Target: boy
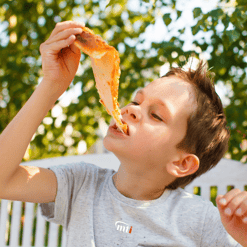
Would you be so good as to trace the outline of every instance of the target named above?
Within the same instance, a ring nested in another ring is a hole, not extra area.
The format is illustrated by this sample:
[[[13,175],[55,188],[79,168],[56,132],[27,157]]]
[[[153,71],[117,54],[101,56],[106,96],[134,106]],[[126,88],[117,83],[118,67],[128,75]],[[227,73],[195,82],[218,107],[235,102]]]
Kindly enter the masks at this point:
[[[154,81],[138,92],[133,102],[122,109],[123,120],[129,125],[129,135],[125,135],[116,130],[112,121],[104,141],[105,147],[119,158],[121,164],[117,172],[83,163],[59,166],[48,169],[36,167],[25,167],[19,165],[32,136],[43,119],[59,97],[67,88],[75,76],[80,60],[80,50],[73,45],[75,35],[81,32],[82,23],[68,21],[57,24],[50,36],[40,47],[42,58],[43,80],[25,105],[0,136],[1,173],[0,178],[0,198],[5,199],[39,203],[43,214],[47,220],[63,225],[67,231],[67,247],[77,246],[187,246],[247,246],[247,193],[235,189],[222,196],[217,197],[218,210],[211,202],[202,200],[199,196],[192,195],[180,188],[191,182],[195,178],[208,170],[220,160],[226,150],[229,136],[221,103],[210,82],[203,73],[203,67],[199,66],[196,72],[184,72],[179,69],[174,69],[165,76]]]

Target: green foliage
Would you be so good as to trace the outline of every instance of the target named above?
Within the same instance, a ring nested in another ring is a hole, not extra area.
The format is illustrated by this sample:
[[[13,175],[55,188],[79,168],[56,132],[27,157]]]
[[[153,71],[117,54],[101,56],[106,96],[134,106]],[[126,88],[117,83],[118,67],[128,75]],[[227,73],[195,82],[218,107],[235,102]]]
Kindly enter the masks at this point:
[[[167,27],[171,22],[173,20],[170,18],[170,14],[168,13],[169,14],[164,14],[163,19],[164,22]]]
[[[198,7],[194,9],[193,12],[193,17],[196,18],[201,15],[202,11],[201,12],[201,8]]]
[[[126,1],[124,0],[110,0],[106,7],[107,7],[111,6],[115,4],[119,4],[123,7],[125,4],[126,6]]]
[[[236,5],[233,9],[233,13],[228,5],[221,7],[204,14],[194,10],[194,17],[198,17],[198,21],[196,25],[192,27],[192,32],[194,36],[200,31],[207,32],[211,31],[213,33],[211,37],[211,43],[206,43],[206,40],[195,41],[194,44],[202,49],[202,51],[206,51],[210,47],[211,51],[210,53],[211,57],[208,61],[209,67],[213,67],[213,71],[215,71],[215,82],[221,81],[233,89],[233,96],[229,95],[230,103],[225,109],[231,134],[229,146],[229,154],[232,159],[246,161],[247,149],[244,144],[246,139],[247,125],[247,103],[246,99],[247,95],[246,65],[247,61],[246,59],[247,53],[246,39],[247,33],[246,29],[247,25],[247,4],[243,5],[241,1],[236,1]],[[219,31],[218,26],[223,24],[223,30]]]
[[[0,133],[4,129],[25,103],[34,91],[42,75],[39,47],[49,36],[57,22],[74,19],[84,20],[85,24],[119,51],[121,63],[121,72],[119,94],[120,108],[129,103],[131,94],[138,88],[159,77],[159,68],[165,63],[183,65],[190,56],[200,57],[198,50],[187,51],[183,49],[185,32],[188,27],[184,26],[179,29],[179,35],[159,42],[153,42],[150,48],[143,48],[144,39],[142,35],[148,26],[153,24],[160,15],[160,7],[164,6],[170,10],[161,16],[169,32],[177,25],[170,25],[182,17],[183,11],[176,8],[176,0],[140,0],[141,10],[128,10],[127,1],[121,0],[107,0],[104,7],[100,1],[90,0],[49,0],[43,1],[33,0],[13,1],[3,1],[0,6],[0,19],[5,28],[1,37],[0,50],[1,54],[0,67]],[[247,150],[242,148],[247,126],[247,107],[246,98],[247,94],[246,67],[246,61],[247,11],[245,1],[237,0],[235,6],[228,6],[228,2],[221,1],[216,9],[204,14],[200,8],[193,9],[193,15],[197,22],[191,29],[194,38],[194,45],[200,48],[202,52],[210,52],[209,67],[216,74],[215,82],[221,81],[232,88],[233,94],[230,98],[230,103],[225,109],[231,131],[231,137],[229,151],[232,159],[240,160],[247,154]],[[98,137],[96,131],[99,119],[104,118],[108,124],[111,118],[99,102],[99,96],[95,87],[93,74],[88,56],[82,54],[81,63],[83,69],[74,79],[69,89],[81,84],[82,93],[76,101],[61,109],[64,117],[61,121],[58,116],[53,116],[51,112],[47,113],[50,123],[42,122],[31,143],[29,153],[30,159],[37,159],[54,156],[77,154],[77,146],[81,140],[86,141],[89,150]],[[72,140],[71,144],[65,144],[67,126],[72,126],[73,130],[69,135]],[[202,33],[211,35],[210,42],[203,38],[197,39],[197,34]],[[178,15],[174,20],[172,13]]]
[[[106,6],[106,7],[116,5],[114,4],[119,4],[123,7],[126,6],[126,5],[128,1],[124,0],[109,0],[109,2]],[[150,0],[152,1],[148,0],[141,0],[141,2],[148,3],[150,3],[151,2],[154,7],[155,5],[157,1],[158,0]]]

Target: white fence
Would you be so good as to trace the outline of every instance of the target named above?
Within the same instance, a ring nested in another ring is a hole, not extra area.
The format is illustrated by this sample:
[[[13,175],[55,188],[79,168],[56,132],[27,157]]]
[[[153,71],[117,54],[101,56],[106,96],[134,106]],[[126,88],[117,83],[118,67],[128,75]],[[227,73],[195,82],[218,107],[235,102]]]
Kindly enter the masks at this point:
[[[1,200],[0,223],[0,247],[5,247],[9,246],[14,247],[32,247],[30,246],[42,247],[46,246],[51,247],[55,247],[60,246],[65,247],[66,241],[66,236],[65,232],[61,226],[45,221],[41,215],[38,204],[30,203],[23,203],[18,201],[14,201]],[[201,196],[206,199],[211,199],[210,187],[217,186],[219,194],[226,194],[228,185],[242,190],[246,189],[247,181],[247,165],[231,160],[222,159],[218,165],[207,173],[198,178],[185,188],[189,192],[193,193],[195,187],[200,187]],[[101,167],[117,170],[120,164],[118,159],[112,153],[108,153],[104,154],[99,154],[76,156],[53,158],[22,163],[22,165],[43,167],[46,168],[50,166],[68,163],[71,162],[83,161],[95,164]]]

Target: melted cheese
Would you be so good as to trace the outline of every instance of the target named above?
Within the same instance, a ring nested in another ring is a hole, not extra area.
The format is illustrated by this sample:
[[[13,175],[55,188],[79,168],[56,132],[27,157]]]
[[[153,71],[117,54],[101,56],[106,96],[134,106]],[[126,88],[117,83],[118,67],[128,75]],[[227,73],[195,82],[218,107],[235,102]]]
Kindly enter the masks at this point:
[[[109,114],[113,116],[117,126],[122,132],[127,134],[127,124],[123,124],[121,120],[122,118],[121,112],[119,107],[118,98],[118,92],[120,73],[120,67],[119,69],[120,60],[119,55],[117,51],[114,47],[110,46],[99,36],[94,34],[93,31],[86,27],[84,27],[82,33],[76,36],[77,38],[74,43],[81,51],[90,56],[93,71],[96,83],[96,87],[98,91],[100,97],[100,101],[104,106]]]

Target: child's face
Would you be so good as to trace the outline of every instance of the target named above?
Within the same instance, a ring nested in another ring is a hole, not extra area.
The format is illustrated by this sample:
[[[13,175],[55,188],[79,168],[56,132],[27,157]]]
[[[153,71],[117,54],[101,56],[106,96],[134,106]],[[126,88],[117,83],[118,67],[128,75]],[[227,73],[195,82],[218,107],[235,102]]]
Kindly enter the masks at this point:
[[[104,146],[116,155],[122,163],[136,164],[139,163],[142,167],[152,167],[163,164],[165,165],[179,158],[179,152],[175,147],[185,136],[187,128],[187,120],[193,109],[193,104],[194,96],[191,85],[174,76],[156,79],[141,90],[144,93],[137,93],[134,99],[135,104],[131,103],[121,109],[123,119],[129,126],[129,135],[117,135],[110,127],[104,140]],[[112,119],[110,126],[115,123]]]

